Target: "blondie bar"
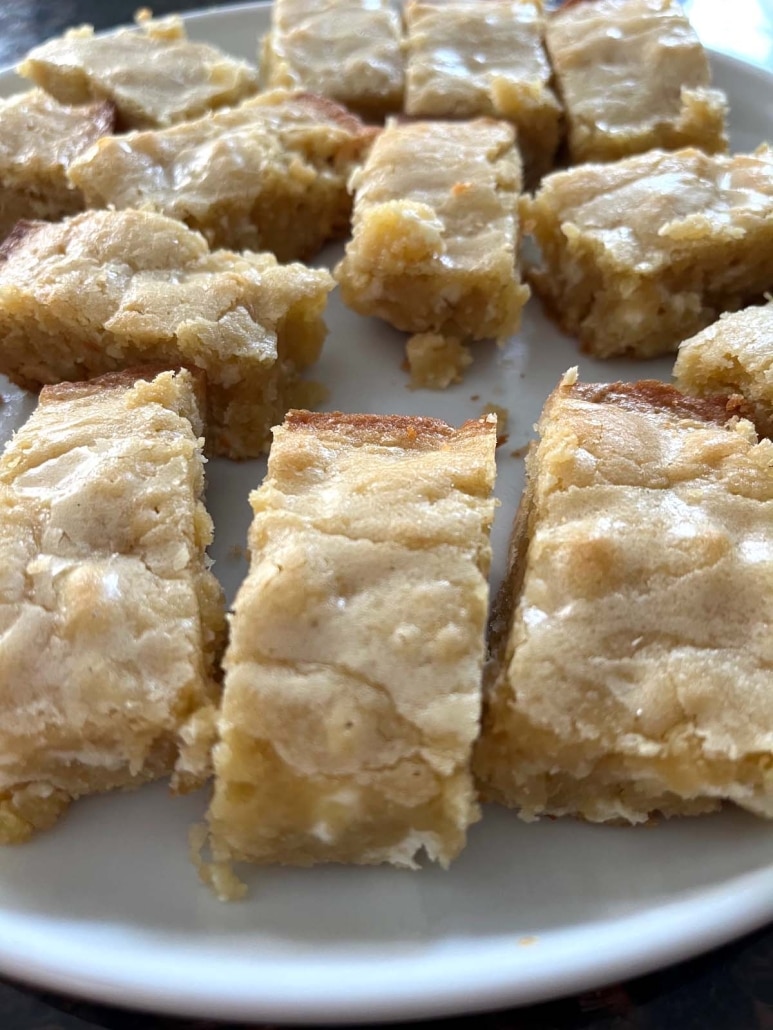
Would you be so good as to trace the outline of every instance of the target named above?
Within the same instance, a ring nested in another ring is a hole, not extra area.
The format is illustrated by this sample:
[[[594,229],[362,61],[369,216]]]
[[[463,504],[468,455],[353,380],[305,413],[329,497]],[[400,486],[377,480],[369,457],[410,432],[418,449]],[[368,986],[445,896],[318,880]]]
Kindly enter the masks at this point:
[[[726,97],[721,91],[710,88],[711,76],[707,56],[677,0],[597,0],[565,6],[549,18],[546,39],[558,89],[565,105],[568,128],[568,149],[571,162],[613,160],[655,148],[675,149],[692,145],[711,153],[726,151]]]
[[[546,177],[535,197],[523,197],[521,210],[525,231],[534,233],[542,251],[542,265],[530,271],[530,281],[563,328],[578,337],[584,349],[600,358],[621,355],[645,357],[676,350],[678,342],[714,321],[723,311],[736,309],[773,288],[773,150],[764,145],[751,155],[709,156],[693,148],[677,152],[654,151],[611,164],[584,165]]]
[[[204,238],[177,221],[145,211],[89,211],[59,224],[21,223],[0,248],[0,370],[21,387],[36,389],[43,384],[79,379],[148,362],[174,367],[184,365],[204,370],[208,384],[209,449],[237,458],[252,457],[268,449],[271,428],[294,402],[298,371],[317,359],[326,330],[321,316],[334,281],[327,272],[299,265],[279,266],[272,255],[209,250]]]
[[[353,174],[351,184],[355,191],[353,238],[335,272],[344,302],[359,314],[379,316],[400,330],[476,339],[491,337],[503,339],[517,330],[529,290],[521,283],[518,268],[519,223],[516,205],[522,184],[521,163],[514,145],[514,130],[510,124],[484,119],[467,122],[390,122],[376,141],[364,167]]]
[[[228,894],[228,863],[236,860],[304,865],[330,861],[415,867],[419,851],[445,866],[463,848],[467,827],[480,816],[468,766],[478,726],[488,588],[496,423],[493,417],[467,423],[458,431],[434,419],[394,416],[293,413],[275,433],[266,481],[250,498],[255,515],[249,536],[253,564],[236,600],[215,753],[215,791],[208,814],[216,889]]]
[[[202,503],[203,471],[196,383],[191,372],[124,372],[88,382],[44,388],[37,410],[6,447],[0,466],[0,843],[18,843],[53,824],[74,797],[129,786],[172,774],[173,789],[192,789],[206,778],[217,694],[215,663],[225,637],[224,600],[204,552],[212,537],[212,525]]]
[[[164,213],[203,233],[211,246],[272,251],[281,261],[310,257],[329,239],[348,232],[352,207],[346,180],[366,154],[375,132],[334,102],[314,95],[277,90],[262,94],[233,108],[165,129],[144,131],[102,141],[70,166],[70,179],[83,193],[89,207],[140,207]]]
[[[263,39],[261,50],[261,80],[266,87],[302,88],[332,98],[365,117],[383,122],[386,115],[403,109],[404,62],[401,49],[401,21],[395,4],[390,0],[273,0],[271,31]]]
[[[592,821],[644,821],[653,813],[687,814],[713,810],[726,798],[759,815],[773,817],[773,657],[770,634],[773,598],[773,442],[758,441],[751,423],[729,418],[725,398],[693,399],[660,382],[580,384],[568,373],[545,407],[527,463],[527,490],[515,524],[510,569],[495,619],[495,658],[487,688],[482,735],[476,754],[476,769],[486,797],[520,809],[522,817],[573,814]]]
[[[121,129],[163,126],[194,117],[221,106],[238,102],[258,90],[257,70],[248,63],[231,58],[212,45],[188,41],[181,18],[177,17],[155,20],[139,17],[137,29],[123,29],[106,34],[95,35],[90,25],[75,28],[33,49],[17,69],[20,75],[30,79],[63,103],[80,104],[94,100],[109,100],[116,106]]]
[[[724,315],[715,323],[695,336],[681,343],[674,369],[677,385],[682,391],[700,396],[721,393],[738,393],[750,405],[758,431],[766,436],[773,436],[773,301],[765,305],[750,307],[742,311]]]
[[[513,121],[528,183],[535,182],[551,168],[560,137],[561,107],[550,85],[551,71],[543,45],[544,21],[541,0],[420,0],[412,0],[406,6],[406,114],[423,118],[472,118],[484,115]]]
[[[113,131],[116,113],[111,103],[105,102],[75,108],[62,105],[41,90],[32,90],[0,101],[0,119],[2,126],[0,137],[0,241],[4,238],[18,221],[26,219],[56,220],[82,210],[84,203],[82,193],[67,180],[66,171],[72,160],[99,138]]]

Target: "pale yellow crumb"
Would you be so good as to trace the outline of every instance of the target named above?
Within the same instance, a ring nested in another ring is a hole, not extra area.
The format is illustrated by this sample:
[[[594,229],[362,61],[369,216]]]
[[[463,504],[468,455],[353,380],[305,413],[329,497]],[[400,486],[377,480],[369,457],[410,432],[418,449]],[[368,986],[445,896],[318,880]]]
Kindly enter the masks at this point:
[[[455,337],[448,337],[434,333],[419,333],[409,338],[406,345],[406,356],[411,377],[409,385],[411,389],[444,389],[452,384],[461,382],[466,369],[472,362],[471,350]]]

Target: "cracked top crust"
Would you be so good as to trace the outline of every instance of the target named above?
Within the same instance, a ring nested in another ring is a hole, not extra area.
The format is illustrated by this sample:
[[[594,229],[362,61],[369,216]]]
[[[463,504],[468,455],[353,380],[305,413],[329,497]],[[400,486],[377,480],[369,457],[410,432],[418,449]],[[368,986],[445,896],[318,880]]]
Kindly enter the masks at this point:
[[[0,712],[0,789],[39,780],[74,794],[141,780],[149,770],[157,776],[173,766],[158,768],[157,746],[163,741],[167,750],[188,717],[215,700],[214,658],[223,634],[222,592],[207,566],[203,550],[211,540],[212,524],[202,505],[203,474],[199,436],[202,427],[192,373],[133,370],[99,381],[44,390],[37,410],[8,445],[0,462],[0,626],[2,630]]]
[[[411,0],[404,11],[409,32],[407,44],[408,61],[406,111],[411,115],[469,117],[485,115],[517,118],[518,111],[542,104],[558,109],[558,103],[550,88],[551,70],[542,43],[545,23],[540,0],[426,0]]]
[[[347,179],[358,162],[364,158],[377,130],[367,126],[338,103],[313,94],[276,89],[236,106],[160,130],[149,130],[102,141],[70,166],[70,180],[82,191],[90,207],[149,208],[182,220],[206,233],[211,243],[243,249],[270,249],[280,255],[280,246],[298,230],[294,222],[321,217],[320,213],[304,209],[308,196],[327,194],[326,207],[337,210],[343,203],[345,223],[348,227]],[[285,208],[285,222],[266,243],[261,229],[267,216],[264,206],[272,214]]]
[[[333,98],[361,114],[383,119],[385,114],[399,110],[402,104],[403,70],[400,17],[390,0],[276,0],[272,8],[272,29],[262,42],[261,77],[267,86],[302,88]]]
[[[216,784],[209,815],[214,858],[309,864],[320,861],[395,864],[414,868],[419,850],[446,865],[463,846],[468,825],[479,815],[469,768],[472,743],[478,731],[493,497],[496,421],[484,418],[457,431],[434,420],[395,416],[323,414],[294,411],[275,433],[267,477],[250,499],[255,515],[250,531],[251,567],[235,602],[215,760]]]
[[[257,70],[245,62],[234,60],[212,45],[188,41],[181,18],[171,17],[159,20],[139,19],[139,29],[121,29],[112,33],[96,35],[90,25],[75,28],[33,49],[17,69],[21,75],[32,80],[63,103],[81,104],[91,100],[111,100],[115,105],[122,128],[162,126],[197,116],[225,104],[235,103],[257,91]]]
[[[0,181],[4,185],[31,186],[39,175],[50,174],[52,169],[59,169],[63,173],[71,161],[99,138],[113,132],[116,114],[114,105],[107,101],[76,107],[61,104],[43,91],[35,89],[0,101],[0,119],[3,123],[0,138]]]
[[[536,220],[541,237],[560,228],[561,238],[574,245],[577,238],[594,244],[595,260],[626,273],[652,277],[681,259],[695,255],[702,246],[719,247],[724,240],[733,243],[768,222],[773,215],[773,150],[765,144],[752,154],[708,155],[691,147],[674,153],[655,150],[611,164],[582,165],[547,177],[534,197],[523,197],[521,208],[525,231],[532,231]]]

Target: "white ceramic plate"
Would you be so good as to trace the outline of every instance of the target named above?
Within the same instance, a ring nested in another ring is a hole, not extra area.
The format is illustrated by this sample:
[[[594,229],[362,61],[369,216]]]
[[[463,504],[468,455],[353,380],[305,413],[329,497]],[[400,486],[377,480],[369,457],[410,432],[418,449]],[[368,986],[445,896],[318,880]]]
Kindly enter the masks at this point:
[[[449,1014],[539,1000],[637,974],[694,954],[773,919],[773,834],[771,827],[738,811],[635,829],[591,826],[568,820],[525,825],[507,811],[490,807],[450,873],[428,868],[417,874],[386,869],[257,870],[248,874],[252,896],[243,903],[219,904],[198,881],[187,856],[186,829],[204,813],[206,795],[174,800],[160,784],[132,794],[87,799],[75,805],[59,826],[23,848],[0,851],[0,969],[7,974],[102,1001],[186,1015],[295,1021],[358,1021]],[[328,408],[435,415],[458,424],[492,402],[510,409],[509,441],[500,449],[495,579],[501,577],[506,539],[521,487],[523,461],[511,453],[526,442],[545,398],[565,369],[578,361],[577,349],[544,318],[536,301],[529,304],[522,332],[501,351],[483,344],[464,384],[445,392],[410,392],[402,368],[403,336],[345,310],[334,296],[329,309],[330,337],[315,376],[331,388]],[[232,548],[243,545],[250,514],[246,493],[260,482],[265,464],[216,461],[209,465],[209,504],[216,523],[215,568],[232,594],[247,566]],[[773,84],[769,75],[725,58],[715,57],[716,81],[731,95],[733,147],[746,150],[773,133]],[[268,25],[267,7],[251,5],[190,17],[190,33],[252,58],[256,36]],[[670,376],[670,360],[640,365],[579,359],[585,380]],[[0,429],[7,435],[32,408],[32,399],[4,383]],[[0,93],[18,89],[17,78],[0,74]]]

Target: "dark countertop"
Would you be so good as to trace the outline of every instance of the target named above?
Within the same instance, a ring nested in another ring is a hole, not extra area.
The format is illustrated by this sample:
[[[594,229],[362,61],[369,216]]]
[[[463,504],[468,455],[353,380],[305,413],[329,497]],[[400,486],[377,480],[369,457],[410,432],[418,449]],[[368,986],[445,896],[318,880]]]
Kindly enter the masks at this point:
[[[689,1030],[773,1030],[773,926],[707,955],[652,975],[557,1002],[489,1014],[410,1025],[447,1030]],[[235,1024],[216,1024],[210,1021],[176,1020],[92,1005],[40,991],[0,978],[0,1030],[186,1030],[236,1030]],[[0,0],[0,67],[13,63],[30,47],[69,26],[88,22],[99,28],[130,22],[139,0]],[[157,0],[151,4],[155,14],[164,14],[184,8],[206,8],[215,4],[191,0]],[[265,1025],[255,1025],[253,1030],[269,1030]]]

